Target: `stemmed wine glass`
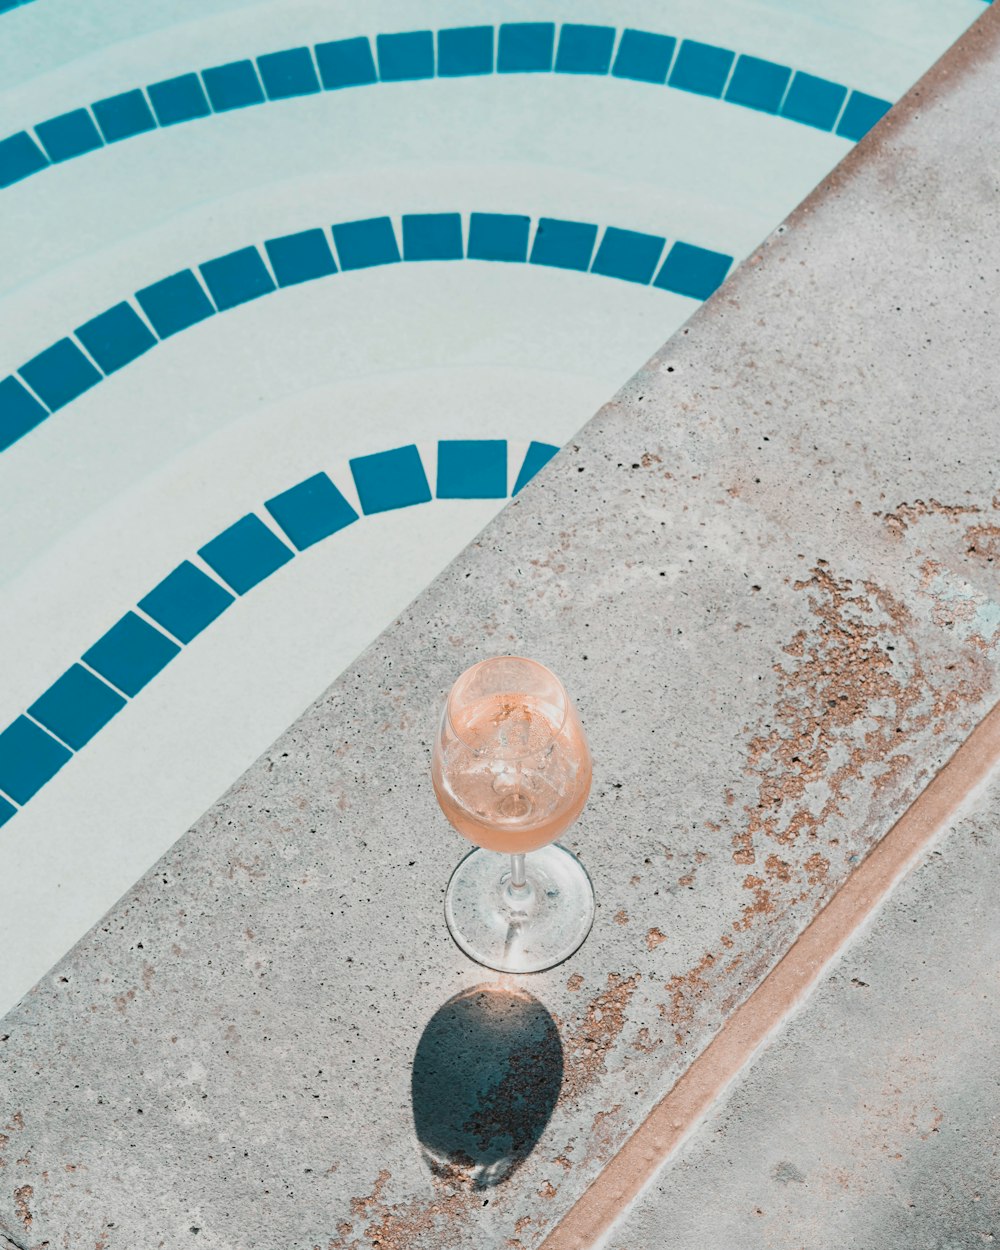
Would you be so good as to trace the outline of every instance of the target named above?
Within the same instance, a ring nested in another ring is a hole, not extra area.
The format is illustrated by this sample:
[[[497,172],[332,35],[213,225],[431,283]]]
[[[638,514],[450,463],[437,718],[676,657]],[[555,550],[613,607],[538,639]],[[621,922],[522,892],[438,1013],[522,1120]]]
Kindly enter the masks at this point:
[[[594,918],[594,896],[590,879],[577,857],[552,841],[572,825],[586,804],[592,777],[591,756],[578,715],[559,679],[541,663],[514,655],[483,660],[469,668],[455,681],[444,707],[432,757],[432,781],[442,811],[457,831],[478,846],[459,863],[450,878],[445,901],[446,922],[455,941],[466,954],[483,965],[503,972],[524,973],[550,968],[568,958],[586,939]]]

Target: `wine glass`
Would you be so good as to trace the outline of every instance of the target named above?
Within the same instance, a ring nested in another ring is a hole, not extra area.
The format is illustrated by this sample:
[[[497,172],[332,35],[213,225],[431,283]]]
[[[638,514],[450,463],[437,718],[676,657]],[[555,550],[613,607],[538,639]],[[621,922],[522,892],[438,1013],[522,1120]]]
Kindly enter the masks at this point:
[[[594,917],[594,893],[589,877],[578,858],[552,841],[573,824],[586,803],[592,780],[591,756],[579,717],[559,679],[541,663],[514,655],[483,660],[469,668],[455,681],[443,709],[432,758],[433,788],[444,814],[457,831],[478,846],[455,867],[446,892],[445,913],[448,927],[459,948],[479,963],[502,972],[532,973],[559,964],[577,950],[589,933]]]

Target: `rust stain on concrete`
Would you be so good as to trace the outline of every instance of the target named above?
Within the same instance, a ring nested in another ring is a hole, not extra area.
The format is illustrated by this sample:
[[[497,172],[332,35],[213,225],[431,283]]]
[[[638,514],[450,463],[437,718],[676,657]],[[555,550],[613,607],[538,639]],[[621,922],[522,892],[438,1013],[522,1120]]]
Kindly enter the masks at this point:
[[[565,1042],[566,1067],[561,1098],[576,1098],[600,1075],[606,1070],[606,1059],[625,1026],[627,1009],[640,980],[640,973],[627,978],[615,973],[608,973],[606,989],[592,999],[583,1018],[571,1028]]]
[[[667,935],[658,927],[654,926],[648,930],[646,937],[646,945],[648,950],[652,951],[662,943],[667,940]]]
[[[33,1221],[33,1217],[28,1204],[34,1193],[33,1187],[28,1183],[15,1189],[14,1194],[15,1209],[17,1216],[24,1225],[26,1230],[30,1230]]]

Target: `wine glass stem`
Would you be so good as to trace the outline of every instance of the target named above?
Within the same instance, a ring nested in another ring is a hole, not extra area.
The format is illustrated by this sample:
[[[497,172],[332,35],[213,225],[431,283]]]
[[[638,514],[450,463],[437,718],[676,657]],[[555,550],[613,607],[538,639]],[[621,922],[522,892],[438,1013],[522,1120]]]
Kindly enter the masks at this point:
[[[513,888],[522,888],[526,885],[525,868],[525,853],[511,854],[511,872],[510,883]]]

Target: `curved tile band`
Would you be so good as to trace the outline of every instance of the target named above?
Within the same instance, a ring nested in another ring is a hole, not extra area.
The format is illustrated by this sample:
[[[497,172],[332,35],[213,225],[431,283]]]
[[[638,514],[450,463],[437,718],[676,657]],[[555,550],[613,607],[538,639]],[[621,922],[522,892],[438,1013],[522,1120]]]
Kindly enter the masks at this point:
[[[329,232],[319,227],[264,241],[263,250],[252,244],[211,260],[169,276],[135,293],[137,306],[127,299],[98,314],[0,380],[0,451],[4,450],[51,415],[167,338],[216,314],[289,286],[339,273],[393,263],[462,259],[542,265],[622,279],[697,299],[707,298],[725,278],[733,257],[676,240],[661,261],[667,238],[608,226],[602,233],[597,225],[542,217],[534,224],[529,216],[472,212],[466,225],[460,213],[413,213],[402,217],[402,248],[393,221],[387,216],[335,224]]]
[[[235,602],[299,554],[357,521],[360,516],[326,472],[319,472],[265,502],[266,516],[251,511],[204,544],[193,558],[184,560],[131,608],[14,721],[0,735],[0,827],[32,797],[179,653]],[[505,439],[451,439],[438,442],[437,475],[433,492],[416,444],[412,444],[352,459],[349,467],[364,516],[441,499],[504,499],[508,493],[508,447]],[[521,463],[511,495],[517,494],[559,449],[549,444],[532,440]]]
[[[8,187],[53,165],[155,129],[250,106],[333,90],[381,83],[500,74],[557,73],[607,76],[674,88],[767,113],[858,141],[891,106],[891,102],[791,67],[698,41],[629,28],[573,23],[552,22],[522,22],[375,35],[374,44],[363,36],[286,49],[177,76],[109,97],[45,120],[0,141],[0,188]]]

